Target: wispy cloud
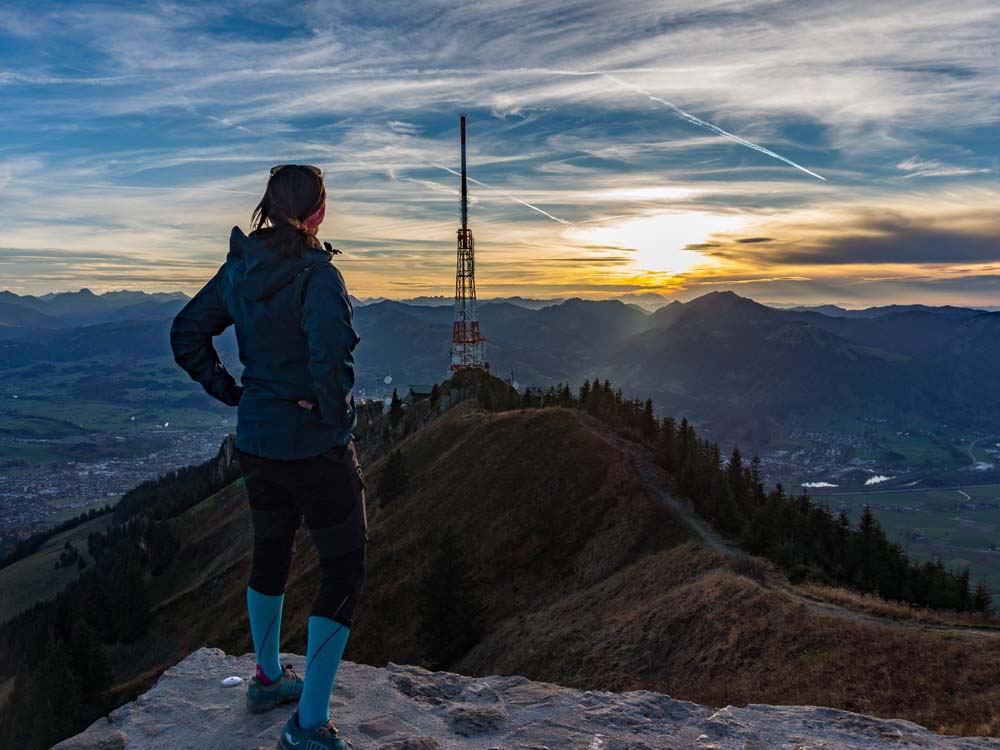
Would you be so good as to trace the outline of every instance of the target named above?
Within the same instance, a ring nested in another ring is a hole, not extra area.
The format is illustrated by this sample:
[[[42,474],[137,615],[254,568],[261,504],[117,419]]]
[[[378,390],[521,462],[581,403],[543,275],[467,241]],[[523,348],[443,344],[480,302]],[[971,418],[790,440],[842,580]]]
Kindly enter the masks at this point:
[[[896,164],[896,168],[907,173],[901,179],[908,179],[922,177],[956,177],[966,175],[988,173],[992,171],[987,168],[972,168],[945,164],[935,159],[922,159],[916,154]]]

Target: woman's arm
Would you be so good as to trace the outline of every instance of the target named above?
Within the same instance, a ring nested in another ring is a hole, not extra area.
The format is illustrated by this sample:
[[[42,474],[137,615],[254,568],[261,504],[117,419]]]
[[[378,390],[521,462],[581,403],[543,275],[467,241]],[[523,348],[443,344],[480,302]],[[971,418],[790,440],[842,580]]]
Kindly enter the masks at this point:
[[[310,356],[309,366],[317,396],[318,413],[323,420],[338,425],[344,425],[349,418],[350,401],[355,380],[353,351],[360,339],[353,327],[353,310],[342,275],[333,265],[322,265],[308,282],[302,309],[302,328],[307,337]]]
[[[233,322],[220,297],[218,287],[221,268],[219,272],[194,296],[177,315],[171,327],[170,339],[175,361],[196,381],[200,383],[208,394],[230,406],[236,406],[244,392],[222,363],[212,341],[212,337],[220,334]]]

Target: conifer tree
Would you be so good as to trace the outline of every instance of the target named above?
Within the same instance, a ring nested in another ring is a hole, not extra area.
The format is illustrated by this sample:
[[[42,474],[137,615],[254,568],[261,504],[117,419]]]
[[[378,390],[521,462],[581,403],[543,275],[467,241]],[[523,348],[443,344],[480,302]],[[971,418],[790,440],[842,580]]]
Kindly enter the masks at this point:
[[[727,468],[727,479],[736,504],[741,510],[746,508],[747,502],[747,497],[746,486],[744,482],[744,467],[741,454],[738,447],[734,447]]]
[[[467,569],[458,534],[449,527],[438,541],[435,553],[421,580],[420,595],[418,641],[432,669],[444,669],[456,662],[481,638],[481,608],[471,589]]]
[[[651,399],[647,399],[643,407],[641,433],[644,439],[649,443],[654,443],[658,437],[659,425],[655,415],[653,403]]]
[[[132,643],[146,633],[151,618],[148,593],[144,573],[137,560],[133,559],[128,563],[116,601],[116,615],[113,619],[117,626],[116,631],[117,639],[124,643]]]
[[[602,388],[599,380],[595,377],[588,390],[587,400],[583,407],[590,414],[595,416],[598,414],[600,407]]]
[[[758,507],[764,503],[765,495],[761,466],[760,456],[755,454],[751,462],[750,469],[750,480],[754,506]]]
[[[973,593],[970,588],[971,570],[967,567],[959,571],[955,581],[956,590],[955,595],[954,608],[959,611],[967,611],[973,608]]]
[[[409,484],[410,477],[406,460],[399,449],[395,449],[388,455],[379,480],[379,495],[384,506],[393,501],[405,493]]]
[[[390,423],[393,429],[397,426],[403,414],[402,402],[398,395],[397,389],[394,388],[392,395],[389,414]]]
[[[574,405],[574,399],[570,388],[567,383],[560,392],[559,405],[564,408],[572,408]]]
[[[992,598],[984,578],[976,586],[973,596],[973,607],[977,612],[988,613],[992,611]]]
[[[111,686],[112,676],[110,663],[103,647],[100,643],[94,630],[84,619],[73,625],[72,635],[67,648],[73,670],[80,680],[82,698],[89,703],[94,703],[102,693]]]

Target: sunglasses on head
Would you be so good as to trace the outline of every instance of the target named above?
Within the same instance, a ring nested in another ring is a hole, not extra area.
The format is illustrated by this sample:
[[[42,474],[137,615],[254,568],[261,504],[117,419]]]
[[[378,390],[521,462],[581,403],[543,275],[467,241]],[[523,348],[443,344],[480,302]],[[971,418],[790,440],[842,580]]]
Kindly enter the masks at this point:
[[[297,167],[307,169],[314,173],[318,177],[322,177],[322,171],[318,167],[311,165],[287,164],[274,166],[270,170],[270,176],[272,177],[283,169],[290,167]]]

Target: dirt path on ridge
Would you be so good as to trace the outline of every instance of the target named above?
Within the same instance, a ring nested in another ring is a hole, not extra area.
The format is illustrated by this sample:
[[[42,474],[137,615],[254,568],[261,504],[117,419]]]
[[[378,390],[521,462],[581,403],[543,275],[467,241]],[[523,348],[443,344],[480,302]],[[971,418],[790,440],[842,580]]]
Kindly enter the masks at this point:
[[[620,436],[610,427],[591,415],[581,413],[582,419],[598,436],[627,455],[638,479],[680,518],[697,536],[700,541],[722,556],[731,559],[746,557],[745,553],[724,540],[699,517],[689,503],[672,495],[663,471],[653,461],[648,449]],[[973,637],[986,638],[1000,637],[1000,628],[996,627],[938,623],[896,619],[891,617],[871,614],[801,593],[782,576],[772,573],[767,576],[766,584],[771,589],[819,614],[886,627],[949,632]]]

